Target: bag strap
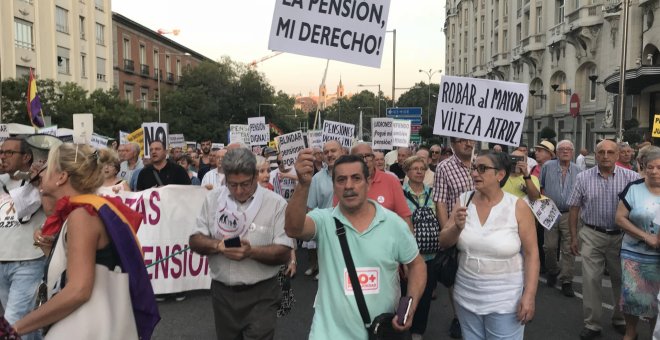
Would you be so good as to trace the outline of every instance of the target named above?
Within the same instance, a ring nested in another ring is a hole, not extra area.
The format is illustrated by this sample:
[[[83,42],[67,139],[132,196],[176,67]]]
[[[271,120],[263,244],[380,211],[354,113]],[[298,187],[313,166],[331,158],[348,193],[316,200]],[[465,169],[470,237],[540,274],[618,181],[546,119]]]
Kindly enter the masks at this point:
[[[371,324],[371,320],[364,296],[360,284],[354,264],[346,238],[344,225],[335,217],[334,219],[336,227],[336,231],[340,244],[344,260],[348,273],[352,287],[359,311],[366,329]]]
[[[159,175],[154,168],[153,171],[152,169],[156,181],[158,185],[158,187],[160,187],[164,186],[164,185]]]
[[[430,187],[426,192],[426,197],[424,205],[425,207],[428,206],[428,202],[431,196],[432,196],[432,192]]]
[[[414,198],[411,193],[410,193],[404,189],[403,192],[405,197],[411,202],[415,205],[416,209],[420,208],[418,203]]]

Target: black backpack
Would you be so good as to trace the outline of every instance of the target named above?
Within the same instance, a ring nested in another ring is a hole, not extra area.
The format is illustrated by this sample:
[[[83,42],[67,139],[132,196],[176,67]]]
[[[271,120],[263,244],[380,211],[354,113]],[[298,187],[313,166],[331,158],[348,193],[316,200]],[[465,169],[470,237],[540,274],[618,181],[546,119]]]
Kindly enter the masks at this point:
[[[420,207],[418,203],[410,192],[404,190],[404,196],[413,203],[416,209],[413,213],[412,218],[413,229],[420,253],[423,254],[436,254],[439,249],[439,238],[440,226],[436,216],[431,208],[426,205],[431,196],[431,190],[429,189],[423,206]]]

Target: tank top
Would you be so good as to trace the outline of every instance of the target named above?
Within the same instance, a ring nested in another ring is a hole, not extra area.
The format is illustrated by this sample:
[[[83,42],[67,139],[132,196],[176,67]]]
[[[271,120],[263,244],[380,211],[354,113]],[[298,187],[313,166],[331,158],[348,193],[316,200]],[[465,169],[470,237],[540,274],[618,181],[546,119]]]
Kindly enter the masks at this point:
[[[521,242],[518,231],[518,225],[515,214],[515,209],[518,198],[505,192],[502,200],[493,207],[483,226],[479,219],[476,208],[473,202],[468,206],[465,228],[461,233],[457,245],[459,252],[458,263],[459,263],[454,292],[455,301],[468,310],[478,315],[514,313],[523,290],[523,261],[521,253]],[[462,205],[466,202],[470,192],[460,195]]]

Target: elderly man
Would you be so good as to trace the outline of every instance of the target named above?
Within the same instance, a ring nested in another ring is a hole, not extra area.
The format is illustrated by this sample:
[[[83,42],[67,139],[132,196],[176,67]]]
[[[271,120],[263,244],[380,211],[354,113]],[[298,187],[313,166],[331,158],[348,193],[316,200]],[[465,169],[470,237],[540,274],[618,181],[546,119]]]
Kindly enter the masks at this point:
[[[430,154],[431,160],[429,165],[429,169],[434,172],[435,172],[437,165],[441,160],[442,147],[441,146],[437,144],[433,144],[430,148]]]
[[[399,147],[397,150],[397,162],[391,165],[389,168],[390,171],[397,175],[401,184],[402,184],[406,175],[403,169],[403,164],[406,159],[412,155],[410,148],[404,147]]]
[[[226,178],[226,185],[211,191],[206,198],[189,241],[192,250],[208,257],[210,273],[212,278],[211,293],[217,339],[272,339],[274,335],[281,289],[277,280],[277,274],[281,265],[287,263],[294,244],[284,233],[284,215],[287,204],[282,197],[260,186],[257,180],[256,158],[247,148],[238,148],[229,151],[224,157],[221,165],[224,170]]]
[[[571,250],[574,255],[582,254],[583,296],[584,327],[580,334],[581,339],[593,339],[601,334],[602,297],[601,292],[603,271],[607,268],[612,284],[612,295],[615,306],[612,318],[613,327],[621,334],[625,334],[625,322],[618,304],[621,292],[621,262],[619,257],[622,240],[622,231],[615,223],[615,215],[619,200],[618,196],[629,183],[640,178],[636,172],[616,166],[619,155],[617,143],[609,140],[602,140],[596,147],[596,166],[577,175],[574,188],[568,202],[570,208],[569,223],[571,238]],[[578,215],[583,223],[583,227],[577,233]],[[578,236],[581,244],[581,248],[578,252]]]
[[[134,179],[132,182],[133,174],[137,172],[145,166],[139,156],[141,149],[140,145],[134,142],[126,144],[119,145],[119,151],[118,151],[121,162],[120,166],[120,170],[116,178],[124,180],[129,184],[136,181]],[[131,187],[132,191],[136,189],[135,187]]]
[[[150,156],[151,164],[143,168],[138,175],[137,186],[137,191],[145,190],[154,187],[158,187],[172,184],[191,185],[191,181],[185,169],[179,165],[170,161],[166,157],[166,152],[164,143],[159,140],[154,140],[149,144],[150,152]]]
[[[202,179],[201,186],[205,187],[210,190],[216,188],[217,188],[225,183],[225,176],[223,172],[222,165],[223,159],[227,152],[227,149],[223,149],[210,152],[212,155],[209,159],[215,163],[211,165],[213,168],[207,172]]]
[[[317,209],[305,214],[305,206],[313,171],[312,151],[308,148],[300,152],[296,165],[299,183],[286,210],[285,228],[288,236],[306,240],[317,240],[319,248],[320,275],[314,314],[309,339],[369,339],[348,278],[340,244],[337,240],[338,228],[335,222],[341,223],[358,276],[367,275],[371,280],[361,286],[371,319],[383,313],[395,312],[400,295],[398,268],[401,263],[408,268],[408,286],[406,294],[413,298],[409,314],[413,316],[425,286],[426,269],[413,236],[409,231],[406,224],[400,217],[368,198],[370,172],[362,159],[369,158],[373,164],[373,156],[369,150],[368,158],[364,156],[362,147],[359,153],[340,157],[335,163],[332,175],[334,191],[339,200],[337,208]],[[413,317],[409,317],[402,327],[395,316],[391,326],[399,331],[410,329]]]
[[[568,200],[574,188],[577,176],[581,171],[577,165],[571,161],[574,155],[574,147],[572,142],[568,140],[562,140],[557,145],[557,159],[546,162],[542,168],[540,182],[543,194],[553,200],[562,215],[552,229],[544,231],[544,242],[543,246],[545,257],[545,263],[547,271],[547,285],[554,288],[558,278],[561,283],[562,293],[568,297],[575,297],[572,283],[575,258],[570,249],[571,241],[569,226],[569,209]],[[561,249],[560,265],[557,264],[557,250],[561,240]]]
[[[542,166],[548,161],[554,158],[555,154],[555,145],[551,142],[546,140],[539,143],[539,144],[534,147],[535,151],[535,157],[538,164],[531,169],[530,174],[539,177]]]
[[[615,165],[631,170],[636,171],[632,163],[634,155],[634,151],[630,145],[626,142],[621,142],[623,143],[618,143],[619,153],[619,158]]]

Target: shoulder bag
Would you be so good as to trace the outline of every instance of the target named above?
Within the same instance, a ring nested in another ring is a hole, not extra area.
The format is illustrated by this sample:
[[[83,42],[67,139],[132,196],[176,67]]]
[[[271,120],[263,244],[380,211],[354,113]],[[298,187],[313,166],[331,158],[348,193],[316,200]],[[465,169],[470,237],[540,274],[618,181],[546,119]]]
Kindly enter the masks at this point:
[[[428,207],[427,205],[431,196],[431,190],[425,190],[426,198],[423,206],[420,206],[416,199],[410,192],[403,190],[404,196],[416,207],[411,217],[414,231],[414,235],[418,245],[419,250],[421,254],[436,254],[439,249],[439,236],[440,226],[437,218],[432,208]]]
[[[362,320],[368,333],[368,340],[407,340],[412,338],[408,331],[404,332],[397,332],[392,326],[392,320],[394,317],[394,313],[385,313],[378,315],[372,322],[364,297],[347,241],[343,224],[335,217],[336,232],[340,243],[343,256],[353,291]]]

